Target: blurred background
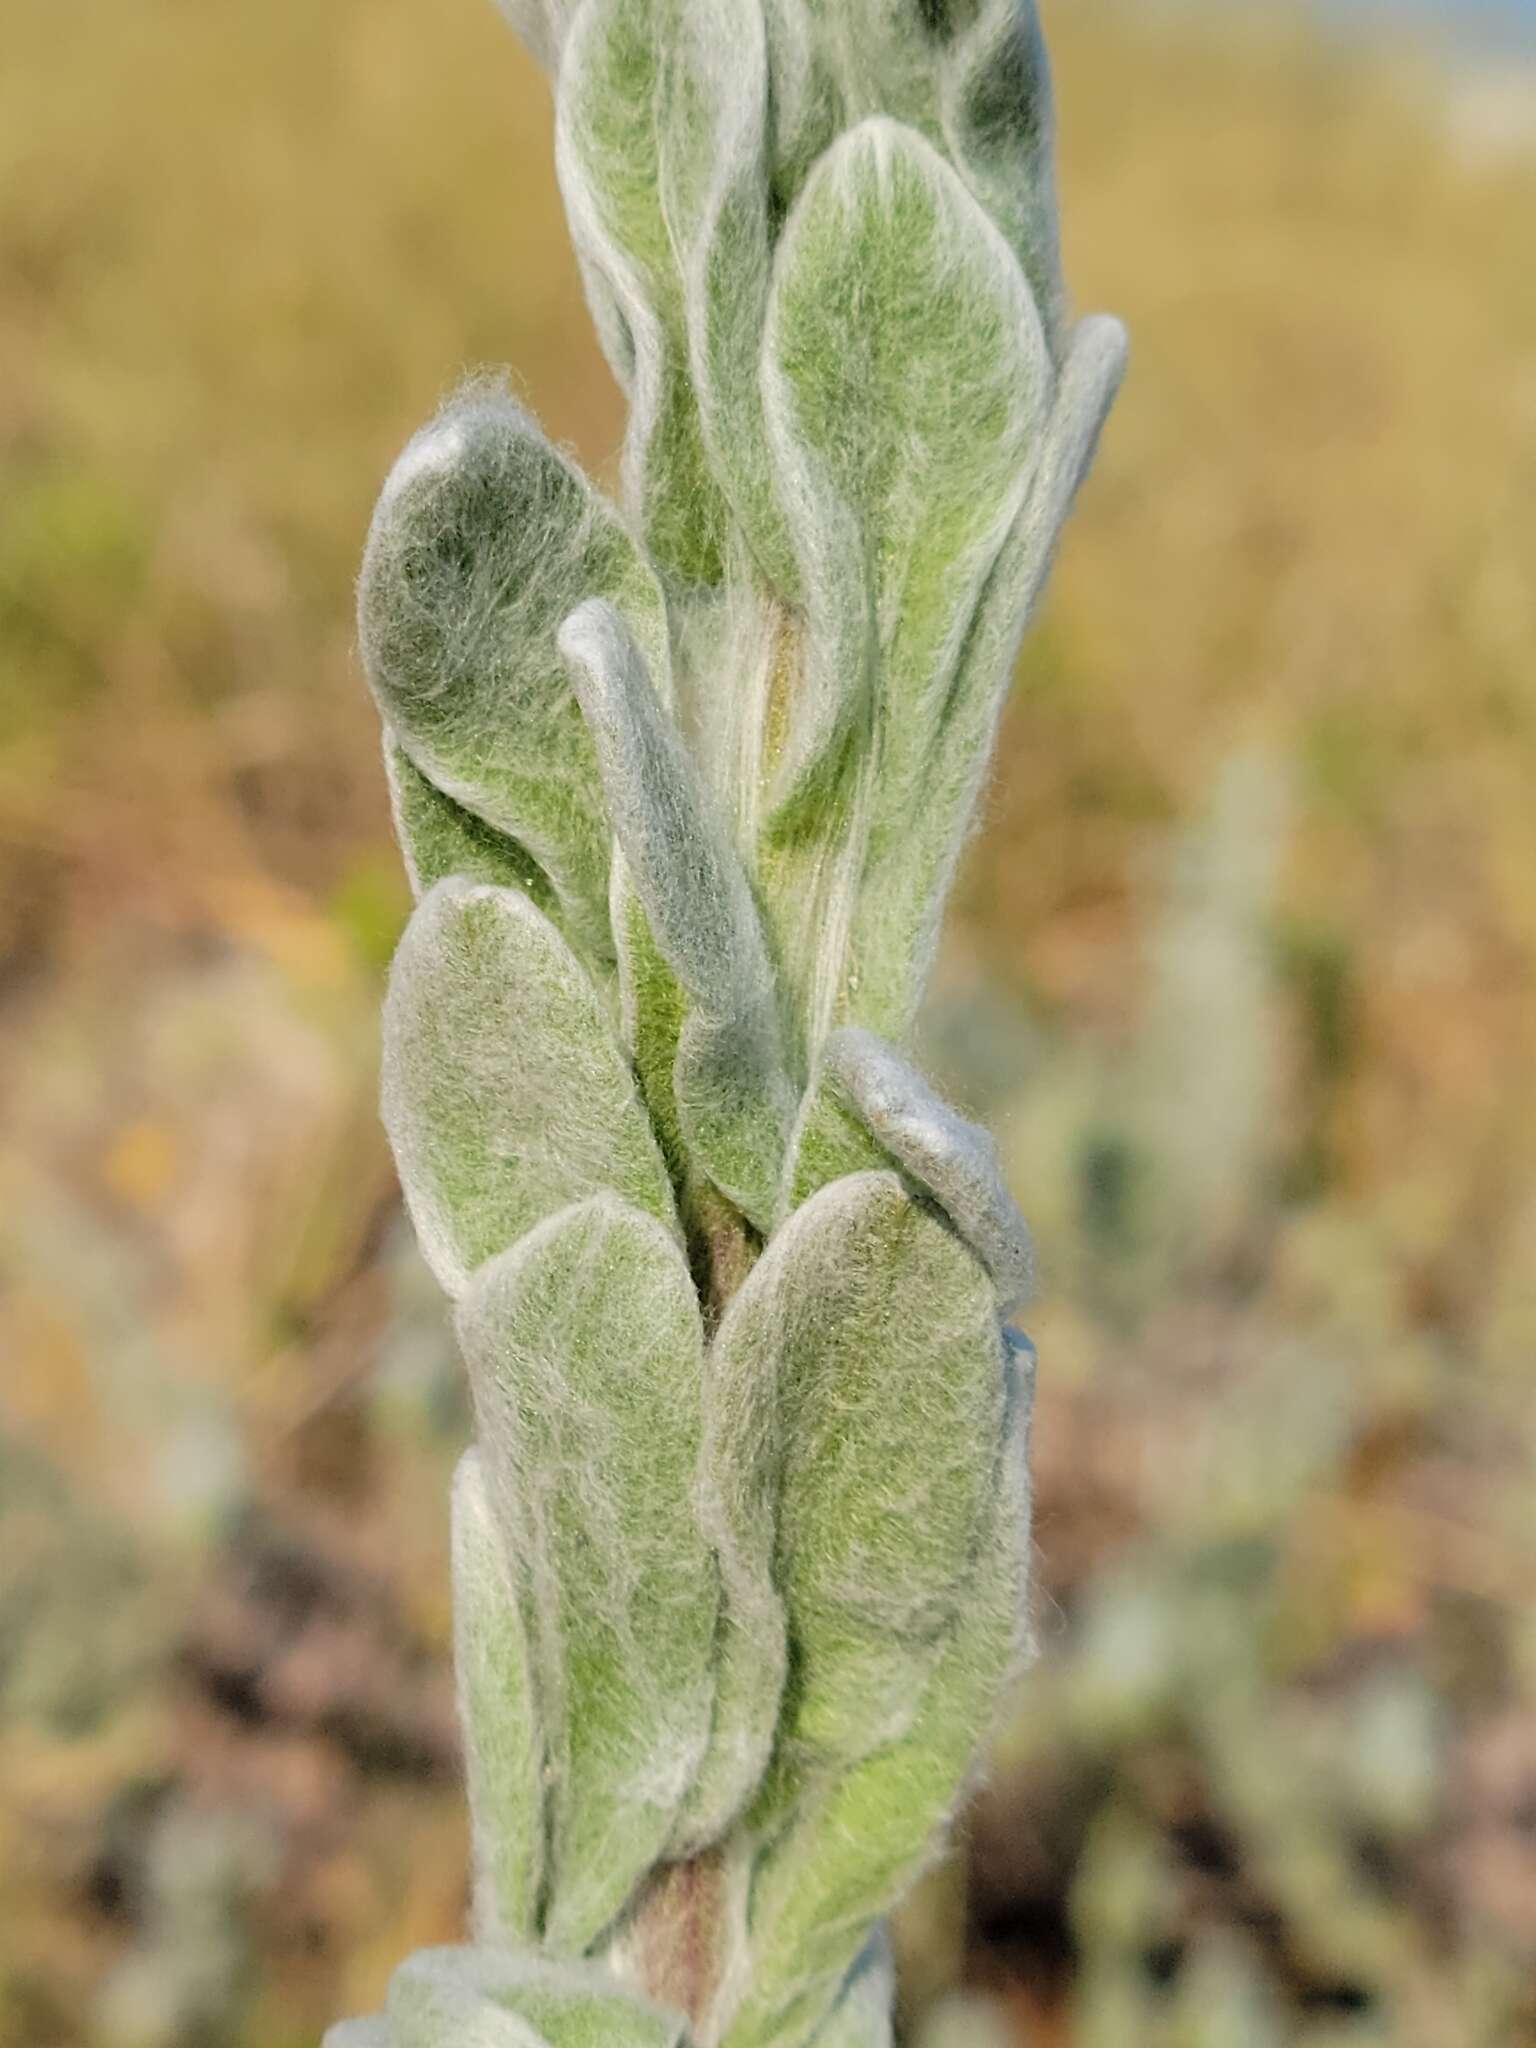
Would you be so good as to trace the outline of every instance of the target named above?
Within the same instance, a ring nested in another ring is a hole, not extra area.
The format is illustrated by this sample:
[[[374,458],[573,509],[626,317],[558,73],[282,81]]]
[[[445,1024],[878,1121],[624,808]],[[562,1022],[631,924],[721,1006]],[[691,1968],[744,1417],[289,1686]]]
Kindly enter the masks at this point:
[[[1130,321],[1135,364],[1025,658],[984,823],[968,860],[928,1029],[929,1063],[997,1129],[1042,1247],[1038,1663],[955,1857],[902,1919],[906,2013],[931,2043],[985,2026],[1017,2048],[1516,2048],[1536,2041],[1536,97],[1515,8],[1453,46],[1428,7],[1053,0],[1068,270],[1077,300]],[[352,641],[350,586],[374,490],[398,446],[467,365],[506,363],[552,433],[610,476],[621,411],[591,339],[553,187],[545,85],[484,0],[6,0],[0,127],[0,2033],[5,2048],[310,2048],[331,2016],[370,2007],[403,1950],[459,1933],[466,1856],[449,1681],[445,1484],[466,1423],[441,1311],[403,1230],[374,1104],[379,979],[407,907]]]

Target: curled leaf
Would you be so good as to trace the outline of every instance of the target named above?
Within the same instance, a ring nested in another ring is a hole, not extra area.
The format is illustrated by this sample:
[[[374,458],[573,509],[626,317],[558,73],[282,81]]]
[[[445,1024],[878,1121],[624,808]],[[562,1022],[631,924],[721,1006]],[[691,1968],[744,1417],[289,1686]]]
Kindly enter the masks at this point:
[[[1033,1250],[1028,1228],[1002,1178],[995,1141],[988,1132],[958,1115],[901,1055],[871,1032],[850,1028],[834,1033],[823,1050],[825,1068],[874,1137],[908,1175],[931,1193],[993,1278],[1003,1316],[1015,1312],[1029,1298],[1034,1286]]]
[[[518,888],[547,915],[559,917],[558,901],[547,879],[526,850],[454,801],[422,775],[386,729],[385,764],[394,826],[414,895],[419,899],[443,878],[456,875],[498,886]]]
[[[574,612],[559,638],[590,730],[615,832],[658,949],[690,1000],[691,1012],[681,1029],[674,1078],[675,1103],[683,1137],[716,1184],[764,1229],[771,1225],[796,1094],[787,1071],[774,977],[750,888],[686,751],[651,685],[639,648],[614,608],[596,600]]]
[[[723,569],[730,501],[771,557],[787,560],[758,448],[762,437],[752,374],[768,272],[767,174],[763,157],[767,75],[762,19],[756,0],[588,0],[571,35],[557,98],[557,151],[561,183],[604,343],[632,399],[625,453],[625,497],[662,572],[687,586],[718,583]]]
[[[555,643],[560,624],[575,605],[593,594],[607,595],[633,620],[665,681],[665,630],[658,589],[618,518],[507,394],[473,385],[409,443],[387,481],[371,526],[359,587],[359,635],[365,666],[385,719],[419,773],[456,803],[526,848],[558,894],[563,922],[577,947],[596,961],[612,957],[607,922],[608,836],[592,750]]]
[[[970,25],[961,31],[946,56],[940,76],[945,141],[962,176],[1017,253],[1054,349],[1060,332],[1062,290],[1053,156],[1054,122],[1049,64],[1034,0],[982,0]]]

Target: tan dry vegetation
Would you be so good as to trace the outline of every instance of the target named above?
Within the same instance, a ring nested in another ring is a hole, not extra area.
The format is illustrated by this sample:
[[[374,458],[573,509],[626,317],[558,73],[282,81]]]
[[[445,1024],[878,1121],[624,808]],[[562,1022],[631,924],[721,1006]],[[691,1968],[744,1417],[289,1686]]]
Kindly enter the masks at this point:
[[[1077,300],[1129,319],[1135,366],[1024,667],[946,965],[953,1002],[1003,1043],[955,1066],[997,1108],[1046,1251],[1040,1451],[1046,1664],[974,1836],[971,1970],[1004,1983],[1037,2042],[1253,2040],[1283,2011],[1297,2039],[1528,2042],[1536,1708],[1528,1381],[1536,1327],[1536,805],[1536,277],[1529,260],[1536,167],[1456,141],[1435,67],[1160,8],[1055,0],[1068,260]],[[396,446],[465,367],[507,361],[554,435],[607,462],[620,411],[590,338],[553,188],[544,85],[484,3],[10,0],[0,97],[0,1699],[0,2041],[296,2045],[371,1998],[402,1947],[455,1930],[463,1853],[444,1688],[443,1485],[460,1423],[434,1308],[398,1243],[371,1098],[377,976],[404,908],[351,640],[350,581],[373,490]],[[954,1973],[957,1936],[936,1892],[907,1946],[918,1988]],[[1125,1646],[1193,1644],[1152,1705],[1124,1679]],[[1290,808],[1272,884],[1243,824],[1273,784]],[[1125,1172],[1189,1209],[1183,1238],[1123,1201]],[[1169,845],[1196,864],[1191,925],[1170,911]],[[1264,1574],[1221,1578],[1235,1544]],[[1214,1102],[1221,1131],[1178,1150]]]

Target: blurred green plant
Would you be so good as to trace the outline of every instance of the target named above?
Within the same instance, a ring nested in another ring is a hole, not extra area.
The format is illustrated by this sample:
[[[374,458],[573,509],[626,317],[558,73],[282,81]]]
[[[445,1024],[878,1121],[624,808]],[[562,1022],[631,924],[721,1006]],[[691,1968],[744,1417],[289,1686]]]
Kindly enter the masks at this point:
[[[383,719],[396,826],[419,902],[394,961],[385,1012],[384,1115],[422,1251],[453,1302],[478,1423],[453,1499],[456,1656],[474,1834],[474,1949],[417,1956],[395,1975],[383,2017],[336,2028],[331,2048],[445,2048],[466,2029],[582,2039],[856,2048],[889,2035],[892,1980],[878,1925],[929,1859],[1023,1647],[1031,1349],[1006,1323],[1032,1289],[1031,1246],[986,1136],[936,1097],[905,1052],[1020,638],[1123,367],[1118,323],[1062,321],[1045,54],[1031,3],[836,11],[761,0],[518,0],[513,19],[555,70],[559,175],[601,339],[631,405],[618,512],[494,385],[472,383],[402,453],[376,511],[360,583],[360,644]]]

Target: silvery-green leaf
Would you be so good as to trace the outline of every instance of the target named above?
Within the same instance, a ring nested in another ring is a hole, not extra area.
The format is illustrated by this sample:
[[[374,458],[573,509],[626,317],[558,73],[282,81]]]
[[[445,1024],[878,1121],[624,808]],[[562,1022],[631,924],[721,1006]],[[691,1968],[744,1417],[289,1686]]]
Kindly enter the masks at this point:
[[[766,10],[773,76],[773,168],[776,194],[782,207],[791,206],[815,163],[843,132],[874,115],[891,115],[938,142],[941,132],[938,88],[943,54],[933,9],[920,0],[767,0]]]
[[[573,20],[580,6],[580,0],[496,0],[497,5],[540,63],[552,70],[557,68]]]
[[[623,1041],[630,1055],[653,1128],[675,1185],[681,1187],[689,1170],[679,1122],[674,1087],[674,1070],[687,1001],[675,974],[660,951],[621,849],[616,847],[612,866],[611,917],[618,956],[618,987]]]
[[[794,559],[774,490],[765,437],[758,373],[771,263],[767,151],[768,73],[766,40],[760,0],[655,0],[653,17],[664,43],[656,121],[659,194],[682,276],[684,321],[692,380],[709,462],[763,569],[781,592],[793,591]]]
[[[438,1948],[417,1951],[395,1970],[388,1987],[385,2006],[393,2048],[551,2048],[533,2023],[517,2013],[502,1987],[501,1953],[493,1949]]]
[[[456,1679],[472,1825],[475,1928],[479,1940],[507,1946],[528,1942],[537,1936],[546,1868],[545,1756],[530,1672],[529,1605],[526,1562],[507,1551],[490,1511],[479,1452],[470,1449],[462,1458],[454,1482],[452,1572]]]
[[[878,1142],[899,1166],[934,1197],[993,1278],[1002,1315],[1012,1314],[1029,1298],[1034,1286],[1033,1250],[1027,1224],[1003,1181],[995,1142],[987,1131],[959,1116],[900,1054],[871,1032],[849,1027],[832,1034],[822,1051],[825,1070]]]
[[[783,496],[800,550],[808,634],[804,673],[779,767],[777,837],[822,836],[830,812],[857,842],[911,828],[958,660],[976,605],[1025,494],[1051,394],[1052,370],[1040,320],[1016,261],[951,167],[914,131],[876,118],[843,137],[817,166],[786,227],[775,272],[766,345],[764,401]],[[846,939],[821,899],[804,903],[800,924],[823,949]],[[888,975],[890,963],[870,946],[849,960],[848,977]]]
[[[889,1943],[883,1934],[877,1934],[860,1954],[839,1993],[836,2004],[812,2037],[814,2048],[892,2048],[896,1988],[895,1973]]]
[[[836,1180],[867,1171],[888,1170],[892,1162],[863,1119],[852,1108],[841,1090],[834,1086],[823,1068],[814,1078],[803,1099],[790,1142],[780,1206],[781,1220],[818,1190]]]
[[[413,891],[418,899],[448,875],[460,875],[476,881],[519,889],[547,915],[559,917],[558,902],[548,880],[525,849],[458,804],[427,780],[386,730],[385,765],[395,829]]]
[[[766,0],[765,12],[771,81],[771,170],[776,201],[785,212],[799,192],[812,164],[828,147],[838,131],[843,111],[840,92],[821,49],[813,0]]]
[[[1060,327],[1062,291],[1053,157],[1054,123],[1049,66],[1034,0],[982,0],[973,22],[959,34],[941,69],[945,140],[961,174],[1017,253],[1054,346]]]
[[[747,880],[672,723],[651,685],[639,648],[613,607],[595,600],[574,612],[559,637],[595,747],[613,827],[660,952],[690,999],[692,1011],[682,1028],[674,1077],[677,1114],[690,1150],[717,1185],[763,1228],[771,1227],[796,1093],[787,1073],[774,976]]]
[[[942,908],[980,793],[1023,630],[1046,579],[1054,549],[1123,373],[1126,339],[1119,321],[1096,315],[1074,329],[1028,494],[989,579],[929,747],[920,793],[904,803],[887,800],[885,775],[881,776],[882,821],[871,839],[849,951],[853,965],[847,983],[847,1020],[866,1025],[899,1042],[907,1036],[933,955]]]
[[[766,125],[769,74],[759,0],[594,0],[576,27],[558,98],[560,173],[600,336],[633,405],[625,457],[625,495],[659,564],[687,585],[717,581],[726,549],[728,504],[765,569],[781,589],[793,583],[793,563],[767,464],[757,371],[770,262]]]
[[[629,1067],[611,1036],[591,982],[553,925],[519,893],[449,878],[436,886],[415,910],[392,967],[384,1014],[383,1111],[409,1209],[425,1256],[448,1294],[459,1295],[475,1268],[554,1211],[605,1188],[667,1223],[675,1222],[670,1183]]]
[[[516,1958],[517,2009],[535,2022],[550,2048],[684,2048],[689,2033],[685,2019],[680,2015],[622,1989],[598,1969],[591,1966],[569,1966],[532,1957]]]
[[[438,1948],[416,1952],[395,1973],[389,1986],[388,2011],[395,2030],[395,2048],[501,2048],[503,2042],[518,2048],[680,2048],[688,2032],[683,2018],[625,1991],[595,1966],[491,1948]]]
[[[795,1815],[761,1863],[752,1897],[750,1988],[724,2036],[725,2048],[794,2048],[811,2039],[833,2006],[846,1973],[875,1925],[889,1912],[941,1846],[945,1824],[957,1809],[977,1748],[988,1739],[1023,1653],[1029,1505],[1026,1459],[1029,1389],[1010,1368],[1008,1400],[970,1583],[933,1662],[914,1670],[914,1708],[903,1731],[846,1769],[809,1773]]]
[[[381,2017],[368,2017],[342,2021],[329,2028],[323,2037],[322,2048],[397,2048],[387,2020]]]
[[[776,1239],[736,1296],[709,1348],[704,1383],[704,1439],[699,1474],[699,1520],[718,1562],[722,1595],[716,1710],[708,1753],[684,1808],[681,1845],[685,1852],[718,1838],[755,1795],[773,1748],[787,1666],[786,1610],[775,1576],[778,1496],[785,1452],[781,1385],[783,1362],[775,1343],[775,1310],[791,1282],[773,1283],[783,1252]]]
[[[716,1187],[764,1234],[771,1228],[777,1206],[787,1144],[797,1103],[782,1068],[782,1043],[774,1013],[767,1009],[721,1018],[697,1008],[686,1018],[679,1039],[674,1086],[681,1128],[689,1150]]]
[[[458,1327],[475,1397],[488,1492],[507,1549],[524,1561],[531,1590],[535,1683],[549,1759],[550,1869],[544,1940],[557,1952],[580,1953],[601,1935],[662,1851],[703,1755],[711,1721],[719,1575],[697,1524],[693,1494],[701,1428],[702,1327],[693,1283],[677,1246],[662,1224],[610,1196],[599,1196],[551,1218],[476,1273],[458,1309]]]
[[[710,104],[672,104],[672,52],[662,12],[689,0],[587,0],[566,44],[555,104],[555,152],[571,233],[594,293],[598,332],[627,385],[631,410],[625,450],[625,498],[659,570],[684,586],[718,582],[725,535],[725,501],[709,467],[690,373],[684,286],[662,158],[674,150],[688,169],[709,153]]]
[[[387,480],[370,532],[359,588],[359,640],[372,687],[395,738],[429,783],[525,847],[554,887],[571,940],[590,958],[612,957],[607,922],[608,835],[591,747],[555,644],[559,626],[575,605],[595,594],[608,596],[633,622],[662,687],[669,688],[660,591],[616,515],[507,394],[473,385],[410,443]]]
[[[1004,1403],[1005,1357],[991,1286],[972,1254],[889,1173],[868,1173],[834,1183],[809,1199],[776,1234],[728,1310],[712,1353],[708,1429],[710,1460],[730,1494],[713,1504],[711,1532],[746,1574],[756,1571],[771,1539],[774,1578],[787,1610],[794,1681],[782,1736],[793,1755],[846,1758],[876,1745],[909,1718],[926,1666],[965,1595],[990,1494]]]

